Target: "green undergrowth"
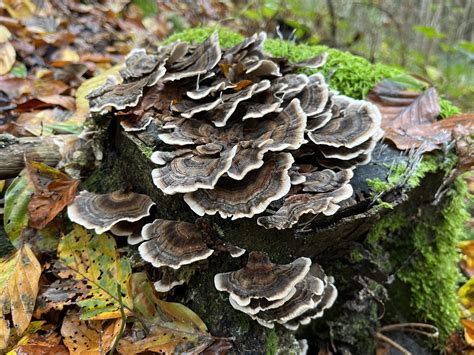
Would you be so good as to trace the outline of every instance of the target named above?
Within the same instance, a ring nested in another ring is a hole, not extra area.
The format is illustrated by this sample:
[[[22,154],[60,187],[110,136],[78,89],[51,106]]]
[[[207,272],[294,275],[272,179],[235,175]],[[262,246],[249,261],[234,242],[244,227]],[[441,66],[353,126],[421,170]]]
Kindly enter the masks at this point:
[[[409,292],[404,294],[402,286],[397,285],[392,294],[392,301],[398,310],[406,309],[405,317],[412,321],[422,321],[435,325],[440,331],[439,345],[443,344],[447,337],[459,328],[460,310],[456,292],[463,278],[457,266],[460,259],[459,253],[456,246],[459,241],[465,238],[466,232],[465,224],[469,217],[465,203],[467,191],[466,183],[459,177],[450,193],[441,211],[437,211],[435,206],[422,208],[421,214],[417,215],[415,211],[400,209],[384,218],[372,229],[366,241],[376,258],[380,260],[379,264],[385,272],[395,274],[398,280],[408,288]]]
[[[331,88],[336,90],[345,95],[360,99],[365,97],[371,88],[384,79],[396,77],[406,74],[400,69],[395,67],[377,63],[373,64],[366,59],[347,52],[321,45],[296,44],[292,42],[275,39],[268,39],[264,45],[265,50],[272,55],[278,57],[286,57],[292,62],[305,60],[325,52],[329,54],[327,62],[320,70],[325,76]],[[166,44],[178,40],[185,42],[202,42],[211,35],[214,31],[218,31],[219,35],[220,45],[224,48],[236,45],[242,41],[244,37],[237,33],[225,27],[202,27],[188,29],[170,36],[164,43]],[[459,112],[459,109],[447,100],[440,98],[441,112],[441,117],[448,117]],[[311,74],[314,70],[305,69],[304,73]]]

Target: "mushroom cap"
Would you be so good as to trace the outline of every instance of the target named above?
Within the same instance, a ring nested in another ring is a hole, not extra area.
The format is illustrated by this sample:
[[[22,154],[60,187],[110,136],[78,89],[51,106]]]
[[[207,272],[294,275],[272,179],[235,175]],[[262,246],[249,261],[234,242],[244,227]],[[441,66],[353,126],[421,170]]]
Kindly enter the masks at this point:
[[[321,193],[333,191],[349,183],[353,176],[353,171],[348,169],[348,170],[335,171],[330,169],[323,169],[325,170],[315,171],[308,174],[304,174],[305,180],[303,183],[303,191],[308,192]]]
[[[152,54],[147,54],[145,49],[141,48],[135,48],[128,54],[125,60],[125,68],[120,71],[120,74],[124,80],[139,78],[144,76],[152,72],[163,59],[156,55]]]
[[[364,101],[352,100],[345,109],[343,115],[332,119],[323,127],[314,131],[309,132],[308,136],[316,145],[321,144],[336,147],[343,147],[352,148],[363,143],[374,135],[379,131],[381,116],[376,106],[368,102]]]
[[[150,262],[155,267],[167,266],[172,268],[177,269],[184,265],[190,264],[199,260],[207,259],[214,251],[208,248],[201,233],[194,224],[176,221],[158,219],[153,222],[144,226],[142,230],[142,237],[145,241],[141,244],[138,249],[142,258],[146,261]]]
[[[214,188],[217,182],[222,175],[229,170],[232,160],[235,155],[237,150],[237,145],[232,148],[223,151],[216,157],[213,155],[200,155],[193,153],[189,153],[179,157],[175,158],[170,162],[162,167],[153,170],[152,173],[153,182],[163,193],[171,195],[177,193],[187,193],[195,191],[199,189],[210,189]],[[157,155],[154,161],[158,161]]]
[[[108,194],[97,194],[86,191],[81,191],[72,204],[69,205],[67,210],[68,216],[71,221],[81,225],[88,229],[94,229],[97,234],[101,234],[111,229],[117,223],[121,221],[135,222],[148,215],[151,207],[155,204],[148,195],[139,194],[131,192],[124,192],[119,190]]]
[[[229,296],[229,301],[232,307],[235,309],[250,315],[254,315],[262,311],[277,308],[281,306],[289,300],[295,295],[296,291],[296,287],[293,287],[289,293],[285,297],[278,300],[270,301],[265,298],[252,298],[250,302],[247,306],[242,306],[237,303],[233,298]]]
[[[184,200],[191,208],[195,213],[201,216],[208,214],[212,215],[218,212],[223,219],[232,216],[232,219],[246,217],[251,217],[256,214],[263,212],[271,202],[279,199],[287,194],[291,186],[291,183],[288,171],[294,161],[292,157],[289,153],[278,153],[267,160],[261,168],[252,171],[247,174],[244,179],[237,181],[229,179],[222,179],[216,184],[212,190],[199,190],[185,195]]]
[[[271,263],[267,254],[260,252],[250,252],[247,264],[244,268],[233,272],[223,273],[215,275],[214,282],[216,289],[220,291],[227,291],[236,303],[241,306],[246,306],[250,304],[252,298],[265,298],[270,301],[273,301],[284,298],[292,291],[293,287],[305,277],[309,270],[311,263],[309,258],[302,257],[297,259],[291,263],[286,265],[280,265]]]
[[[257,224],[266,228],[267,229],[275,228],[280,230],[290,228],[297,223],[302,215],[310,213],[314,215],[320,214],[327,209],[331,201],[331,198],[319,198],[315,195],[311,194],[297,194],[286,197],[282,207],[277,212],[272,215],[258,217]]]
[[[314,116],[323,112],[329,98],[329,91],[328,87],[325,82],[323,75],[319,73],[317,73],[310,76],[308,85],[304,88],[302,92],[299,96],[301,102],[301,106],[303,110],[307,116]]]
[[[295,286],[296,290],[295,294],[286,302],[278,308],[269,309],[258,313],[254,318],[258,318],[266,322],[272,322],[285,323],[290,320],[295,318],[302,314],[306,311],[314,308],[317,304],[313,298],[314,295],[322,295],[325,286],[324,282],[320,279],[308,274],[304,279]]]

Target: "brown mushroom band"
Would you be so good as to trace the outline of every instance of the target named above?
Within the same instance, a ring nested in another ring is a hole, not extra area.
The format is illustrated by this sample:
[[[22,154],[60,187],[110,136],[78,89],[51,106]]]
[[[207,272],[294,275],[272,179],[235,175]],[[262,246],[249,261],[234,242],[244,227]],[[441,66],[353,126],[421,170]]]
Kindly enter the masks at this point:
[[[298,63],[289,63],[285,58],[274,58],[263,52],[264,33],[255,34],[236,46],[224,49],[220,48],[218,35],[215,33],[201,44],[190,45],[180,42],[160,46],[154,54],[141,49],[135,50],[126,58],[125,67],[121,72],[122,83],[111,79],[88,95],[92,112],[113,114],[117,118],[125,131],[144,131],[153,122],[158,129],[158,146],[151,159],[158,166],[152,172],[153,183],[165,194],[185,194],[184,199],[197,215],[218,214],[223,218],[249,218],[267,211],[271,203],[274,211],[258,218],[257,223],[266,228],[292,228],[304,214],[327,216],[337,212],[341,202],[352,196],[350,181],[355,167],[369,162],[374,145],[381,138],[380,115],[376,107],[367,101],[355,100],[330,90],[322,73],[316,73],[309,76],[298,72],[302,67],[318,68],[325,64],[327,54]]]

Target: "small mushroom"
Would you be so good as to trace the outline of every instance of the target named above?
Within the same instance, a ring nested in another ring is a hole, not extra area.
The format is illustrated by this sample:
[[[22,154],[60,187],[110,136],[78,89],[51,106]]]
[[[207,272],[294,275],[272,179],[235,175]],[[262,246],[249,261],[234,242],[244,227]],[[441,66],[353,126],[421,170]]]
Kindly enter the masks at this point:
[[[286,265],[273,264],[269,259],[267,254],[260,252],[251,252],[246,266],[238,271],[223,273],[215,275],[214,283],[217,290],[229,292],[231,297],[239,306],[248,306],[253,298],[264,298],[270,301],[274,301],[284,298],[291,292],[295,285],[303,279],[308,272],[311,264],[310,259],[302,257],[297,259],[291,263]]]
[[[182,285],[186,282],[186,278],[181,275],[180,270],[173,269],[168,267],[161,267],[161,273],[162,273],[161,277],[158,281],[154,282],[154,287],[157,292],[164,293],[171,291],[174,287]]]
[[[203,236],[194,224],[183,222],[158,219],[153,222],[144,226],[141,233],[144,242],[140,244],[138,249],[142,258],[146,261],[150,262],[155,267],[167,266],[172,268],[177,269],[184,265],[190,264],[197,261],[207,259],[214,251],[208,248]]]
[[[125,192],[120,190],[107,194],[97,194],[86,191],[81,191],[72,204],[68,206],[67,214],[71,221],[81,225],[88,229],[94,229],[97,234],[101,234],[109,230],[116,224],[122,221],[135,222],[150,214],[150,210],[154,203],[151,198],[146,195],[129,192]]]

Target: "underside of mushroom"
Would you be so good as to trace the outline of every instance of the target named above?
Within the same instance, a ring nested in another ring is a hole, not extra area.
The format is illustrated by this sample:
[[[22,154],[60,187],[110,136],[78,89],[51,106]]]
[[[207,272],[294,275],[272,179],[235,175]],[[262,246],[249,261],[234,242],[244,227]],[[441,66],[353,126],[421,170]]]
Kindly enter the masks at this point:
[[[162,46],[154,53],[136,49],[129,55],[121,72],[122,81],[110,80],[89,94],[91,112],[112,112],[125,131],[142,131],[153,121],[158,128],[158,145],[151,158],[156,165],[152,172],[153,183],[165,194],[184,194],[184,200],[197,215],[219,215],[223,218],[247,218],[266,213],[258,218],[258,224],[266,228],[284,229],[293,227],[304,214],[327,216],[336,213],[342,202],[352,196],[350,181],[355,167],[369,162],[375,145],[381,136],[380,115],[377,108],[369,102],[350,98],[331,90],[322,74],[317,72],[309,76],[298,71],[304,67],[318,68],[324,65],[327,54],[298,63],[289,63],[285,60],[271,57],[263,51],[264,33],[255,34],[234,47],[220,49],[218,34],[214,33],[201,44],[188,44],[177,42]],[[278,200],[277,212],[268,212],[268,206]]]

